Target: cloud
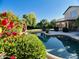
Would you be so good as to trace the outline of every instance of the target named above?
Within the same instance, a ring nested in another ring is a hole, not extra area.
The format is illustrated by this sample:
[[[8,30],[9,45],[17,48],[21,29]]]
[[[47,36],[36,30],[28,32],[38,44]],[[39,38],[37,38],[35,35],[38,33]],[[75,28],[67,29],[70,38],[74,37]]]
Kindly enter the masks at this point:
[[[79,1],[77,0],[69,0],[70,5],[79,5]]]

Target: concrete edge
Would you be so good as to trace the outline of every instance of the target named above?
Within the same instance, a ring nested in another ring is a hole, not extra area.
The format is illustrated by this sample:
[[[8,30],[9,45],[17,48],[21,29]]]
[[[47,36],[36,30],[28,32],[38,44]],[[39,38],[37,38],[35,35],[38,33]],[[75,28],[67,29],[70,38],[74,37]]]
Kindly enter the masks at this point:
[[[49,53],[47,53],[47,59],[65,59],[51,54]]]

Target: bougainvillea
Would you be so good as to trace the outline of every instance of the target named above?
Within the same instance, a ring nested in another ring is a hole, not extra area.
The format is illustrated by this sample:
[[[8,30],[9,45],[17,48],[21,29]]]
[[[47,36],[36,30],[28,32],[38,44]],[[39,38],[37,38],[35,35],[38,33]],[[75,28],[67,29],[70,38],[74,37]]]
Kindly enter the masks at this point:
[[[4,18],[2,21],[2,25],[4,26],[8,24],[8,18]]]
[[[13,55],[9,58],[11,59],[15,59],[17,58]]]
[[[6,16],[8,15],[7,12],[3,12],[0,17],[0,37],[11,36],[11,35],[16,36],[17,34],[18,33],[23,31],[23,29],[22,31],[23,27],[22,23],[18,21],[14,21],[13,16],[15,15],[12,16],[11,14],[11,17]]]
[[[17,32],[12,32],[12,33],[15,37],[17,34]]]
[[[14,21],[13,16],[15,15],[12,16],[11,14],[11,17],[7,17],[7,12],[3,12],[0,16],[0,53],[7,51],[9,50],[7,49],[11,49],[12,50],[8,52],[12,52],[11,53],[7,55],[11,55],[10,58],[11,59],[15,59],[15,56],[11,54],[14,54],[15,48],[14,48],[16,44],[15,45],[15,40],[12,39],[12,40],[7,40],[7,38],[10,39],[9,38],[18,36],[20,33],[21,32],[22,32],[23,27],[21,22],[17,21]],[[17,23],[18,23],[18,24],[17,25]]]
[[[0,15],[5,16],[8,14],[5,12],[4,12]]]
[[[14,29],[12,28],[16,26],[14,26],[14,22],[13,22],[7,18],[3,18],[5,19],[1,20],[1,24],[0,25],[2,25],[2,27],[0,27],[0,33],[4,33],[3,36],[6,32],[8,36],[9,34],[9,37],[11,32],[12,34],[15,32],[12,33],[12,31],[10,30]],[[3,30],[2,31],[2,29],[3,29]],[[8,31],[9,31],[9,32],[8,33]]]

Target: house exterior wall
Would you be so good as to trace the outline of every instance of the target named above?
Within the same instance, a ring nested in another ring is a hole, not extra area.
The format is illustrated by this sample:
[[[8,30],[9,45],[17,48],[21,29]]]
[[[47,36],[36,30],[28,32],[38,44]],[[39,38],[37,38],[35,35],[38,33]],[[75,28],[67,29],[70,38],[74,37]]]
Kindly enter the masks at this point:
[[[61,22],[58,22],[56,23],[56,27],[59,27],[61,31],[64,27],[71,29],[69,30],[74,30],[76,26],[75,25],[75,21],[65,21]]]
[[[77,27],[75,23],[76,20],[79,16],[79,6],[70,6],[64,13],[64,19],[62,20],[63,19],[59,19],[62,21],[58,21],[56,24],[56,26],[60,28],[61,29],[63,29],[65,27],[71,30],[77,30]]]
[[[66,26],[66,23],[65,25],[66,22],[59,22],[55,24],[57,25],[56,26],[60,28],[62,28]]]
[[[64,18],[67,19],[74,19],[78,18],[79,14],[79,7],[72,7],[68,9],[64,15]]]

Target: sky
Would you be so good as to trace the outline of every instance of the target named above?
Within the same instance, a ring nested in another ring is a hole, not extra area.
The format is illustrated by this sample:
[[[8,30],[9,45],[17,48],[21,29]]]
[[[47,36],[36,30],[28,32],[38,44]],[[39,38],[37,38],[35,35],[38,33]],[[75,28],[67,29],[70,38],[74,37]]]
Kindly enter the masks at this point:
[[[36,14],[38,22],[39,21],[43,19],[48,19],[50,21],[54,19],[59,19],[64,17],[63,14],[65,11],[69,6],[78,5],[79,7],[79,0],[0,0],[0,12],[11,11],[16,15],[21,18],[22,18],[23,13],[24,14],[27,14],[33,12]]]

